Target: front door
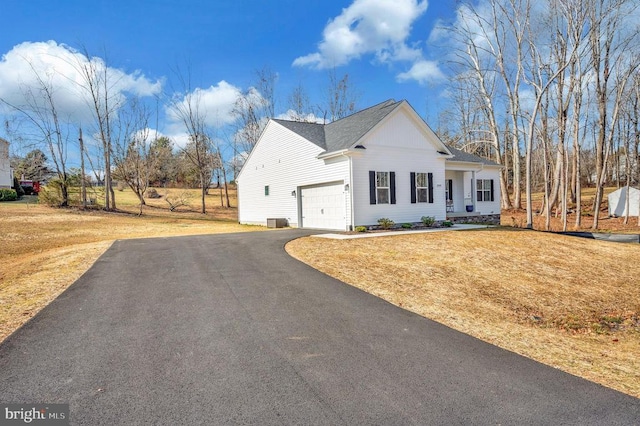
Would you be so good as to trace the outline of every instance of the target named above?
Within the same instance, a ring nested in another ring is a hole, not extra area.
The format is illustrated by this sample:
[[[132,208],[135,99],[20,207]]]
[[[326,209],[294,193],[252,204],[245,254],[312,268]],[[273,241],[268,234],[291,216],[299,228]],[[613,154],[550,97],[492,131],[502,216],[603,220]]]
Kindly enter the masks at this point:
[[[446,179],[445,184],[445,191],[446,207],[446,211],[449,212],[454,212],[453,195],[453,180],[451,179]]]

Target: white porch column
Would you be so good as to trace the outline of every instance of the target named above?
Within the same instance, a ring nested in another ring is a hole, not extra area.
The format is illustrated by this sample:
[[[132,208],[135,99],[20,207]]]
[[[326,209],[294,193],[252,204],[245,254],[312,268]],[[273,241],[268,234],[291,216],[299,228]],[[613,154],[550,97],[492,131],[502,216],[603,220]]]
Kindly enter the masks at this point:
[[[472,172],[471,187],[471,195],[473,206],[474,206],[473,211],[477,213],[477,194],[476,187],[477,189],[476,178],[476,172],[474,171]]]
[[[474,205],[475,210],[475,204],[473,196],[473,188],[475,176],[475,172],[465,171],[463,174],[463,182],[464,198],[463,209],[462,211],[466,212],[466,205]]]

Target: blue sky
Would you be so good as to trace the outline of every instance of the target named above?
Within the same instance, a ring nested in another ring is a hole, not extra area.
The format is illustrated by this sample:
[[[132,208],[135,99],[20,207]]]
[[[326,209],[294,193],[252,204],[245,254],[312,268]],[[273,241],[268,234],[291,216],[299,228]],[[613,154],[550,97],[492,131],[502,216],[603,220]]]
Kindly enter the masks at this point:
[[[21,81],[13,61],[30,53],[47,51],[54,56],[60,51],[86,48],[93,56],[106,57],[108,66],[132,77],[131,87],[141,85],[168,94],[178,87],[174,70],[189,63],[195,85],[216,95],[230,88],[245,90],[251,83],[255,70],[267,66],[279,75],[276,91],[276,113],[283,113],[287,108],[287,97],[295,85],[302,84],[315,103],[320,103],[327,84],[327,68],[334,68],[339,76],[348,73],[359,94],[358,107],[363,108],[390,98],[407,99],[420,114],[433,122],[445,101],[441,96],[445,86],[446,64],[437,55],[437,49],[428,40],[435,26],[441,21],[450,22],[455,19],[455,0],[430,1],[406,0],[281,1],[245,0],[230,1],[200,0],[118,0],[82,1],[2,0],[3,34],[0,40],[0,97],[7,96],[10,84]],[[171,123],[162,121],[160,130],[171,135]],[[45,47],[36,43],[52,41]]]

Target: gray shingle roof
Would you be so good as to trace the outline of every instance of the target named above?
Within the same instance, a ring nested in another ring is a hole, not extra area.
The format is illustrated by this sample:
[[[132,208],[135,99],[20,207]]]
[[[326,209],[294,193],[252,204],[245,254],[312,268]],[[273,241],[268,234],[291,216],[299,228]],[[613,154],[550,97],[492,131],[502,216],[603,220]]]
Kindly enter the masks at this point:
[[[355,144],[368,132],[396,108],[401,103],[391,99],[383,102],[326,125],[314,123],[307,123],[276,119],[274,121],[308,140],[328,152],[332,152],[350,148]],[[447,145],[448,150],[453,154],[453,158],[448,158],[447,161],[454,161],[476,163],[493,166],[499,166],[498,163]]]
[[[272,119],[274,121],[322,148],[326,150],[327,148],[325,141],[325,134],[324,125],[320,124],[312,123],[299,122],[277,119]]]
[[[485,165],[498,166],[499,164],[491,160],[486,159],[476,155],[468,153],[453,147],[449,145],[446,146],[454,156],[453,158],[448,158],[447,161],[471,162],[476,163],[481,163]]]
[[[357,142],[370,130],[395,109],[401,103],[391,99],[341,119],[325,125],[325,134],[327,147],[327,151],[331,152],[350,148]]]
[[[298,134],[328,152],[332,152],[350,148],[357,142],[369,131],[396,108],[401,103],[391,99],[353,114],[349,116],[325,125],[312,123],[306,123],[290,121],[286,120],[274,119],[275,122]]]

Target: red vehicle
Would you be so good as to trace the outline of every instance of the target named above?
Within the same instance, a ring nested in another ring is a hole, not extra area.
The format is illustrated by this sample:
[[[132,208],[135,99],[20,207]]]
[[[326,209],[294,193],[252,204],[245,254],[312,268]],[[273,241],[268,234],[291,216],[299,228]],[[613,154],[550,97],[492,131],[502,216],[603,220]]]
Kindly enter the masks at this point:
[[[40,182],[38,181],[26,180],[22,180],[21,179],[20,184],[23,188],[25,191],[26,195],[31,195],[33,194],[37,195],[40,191]]]

